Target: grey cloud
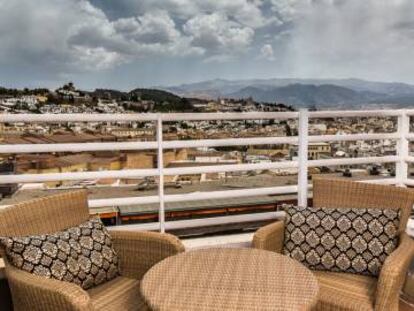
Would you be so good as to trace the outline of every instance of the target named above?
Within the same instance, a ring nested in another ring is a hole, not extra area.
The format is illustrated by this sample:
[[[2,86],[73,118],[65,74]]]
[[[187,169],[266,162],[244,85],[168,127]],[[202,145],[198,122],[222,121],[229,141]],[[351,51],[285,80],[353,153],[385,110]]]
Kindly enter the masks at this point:
[[[175,22],[173,20],[166,11],[153,11],[137,17],[119,19],[114,22],[114,26],[115,30],[123,34],[126,38],[146,43],[168,43],[179,39],[181,34],[176,28]]]
[[[268,44],[265,44],[265,46],[264,44],[260,50],[261,56],[262,57],[265,59],[272,61],[275,59],[274,53],[272,45]]]
[[[414,40],[403,36],[403,32],[396,30],[394,24],[412,22],[413,17],[414,5],[413,1],[403,0],[386,1],[368,0],[363,1],[353,0],[339,2],[330,0],[323,0],[317,2],[313,1],[300,6],[300,11],[294,11],[294,27],[291,32],[289,45],[292,58],[291,67],[294,74],[302,76],[340,76],[344,77],[355,76],[371,79],[387,79],[404,80],[409,79],[409,71],[414,72],[414,64],[411,60],[411,52],[414,47]],[[403,64],[403,68],[395,64]]]
[[[199,55],[204,52],[199,48],[190,46],[190,39],[183,37],[175,27],[174,22],[165,11],[155,11],[133,18],[110,21],[103,11],[95,7],[85,0],[40,0],[35,3],[30,0],[20,0],[14,1],[0,0],[0,30],[0,39],[2,43],[0,47],[0,61],[14,62],[17,64],[27,62],[34,66],[55,68],[56,71],[72,71],[110,68],[119,64],[150,55]]]
[[[192,43],[197,46],[207,49],[211,49],[215,51],[227,51],[236,54],[240,53],[240,51],[250,45],[254,35],[254,30],[248,27],[243,26],[235,22],[228,19],[224,14],[214,13],[213,14],[196,16],[188,21],[183,27],[185,33],[192,37]]]
[[[190,40],[182,36],[180,32],[175,28],[175,24],[166,11],[158,11],[145,14],[141,16],[130,18],[123,18],[111,22],[106,19],[104,19],[95,24],[89,23],[79,26],[67,42],[72,46],[91,48],[102,48],[108,51],[117,53],[127,61],[137,57],[144,57],[155,54],[187,55],[192,53],[201,54],[200,50],[189,45]]]
[[[130,16],[141,15],[152,10],[166,10],[174,17],[185,21],[197,15],[204,14],[211,14],[217,12],[223,13],[240,23],[247,26],[254,28],[262,27],[272,21],[272,19],[268,20],[264,15],[260,7],[264,1],[250,0],[142,0],[138,1],[134,0],[118,0],[115,2],[110,2],[103,0],[90,0],[96,5],[102,8],[116,19],[122,16]]]
[[[30,72],[49,77],[59,77],[88,75],[97,77],[104,72],[109,74],[125,68],[141,68],[144,62],[148,74],[142,75],[142,79],[161,80],[168,66],[168,74],[179,82],[184,79],[203,76],[195,73],[190,74],[188,70],[205,70],[206,76],[235,77],[255,77],[286,76],[311,77],[355,77],[379,80],[402,80],[414,82],[414,64],[411,59],[414,48],[414,1],[410,0],[236,0],[119,0],[0,0],[0,85],[3,79],[7,80],[11,73],[24,79],[30,79]],[[155,69],[149,70],[149,64]]]
[[[56,71],[75,70],[77,66],[97,68],[108,65],[109,58],[114,61],[119,57],[110,52],[106,55],[103,55],[105,51],[101,49],[78,49],[71,47],[68,42],[72,34],[85,25],[90,24],[99,27],[104,26],[105,15],[85,1],[65,1],[61,0],[55,1],[42,0],[38,1],[21,0],[15,1],[0,0],[0,29],[4,30],[0,35],[1,44],[0,49],[0,64],[4,62],[43,68]]]

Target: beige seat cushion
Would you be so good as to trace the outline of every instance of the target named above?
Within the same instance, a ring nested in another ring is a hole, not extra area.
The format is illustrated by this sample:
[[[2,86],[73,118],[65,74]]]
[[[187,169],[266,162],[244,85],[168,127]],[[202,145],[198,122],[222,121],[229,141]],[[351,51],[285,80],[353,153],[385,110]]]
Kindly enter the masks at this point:
[[[147,309],[140,295],[139,286],[139,280],[132,279],[124,277],[119,277],[115,279],[97,287],[92,288],[88,292],[91,298],[95,310],[104,311],[113,311],[117,310],[130,311],[138,311],[147,310]]]
[[[376,287],[377,283],[377,279],[373,277],[353,274],[313,271],[318,279],[320,288],[318,305],[315,310],[332,311],[373,311],[374,309]]]

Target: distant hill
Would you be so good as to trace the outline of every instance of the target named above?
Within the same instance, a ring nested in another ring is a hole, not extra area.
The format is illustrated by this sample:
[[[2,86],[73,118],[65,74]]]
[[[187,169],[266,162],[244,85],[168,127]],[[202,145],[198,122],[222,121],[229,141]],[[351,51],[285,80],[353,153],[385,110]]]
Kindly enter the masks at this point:
[[[154,110],[157,111],[162,112],[177,111],[182,112],[189,111],[193,111],[193,106],[190,101],[186,98],[181,97],[166,91],[155,89],[148,89],[138,88],[133,90],[128,93],[129,97],[133,100],[139,98],[143,100],[150,100],[155,102]]]
[[[90,95],[95,97],[98,98],[109,98],[119,100],[128,100],[129,97],[127,92],[111,89],[95,89],[95,91],[91,92]]]
[[[93,96],[99,98],[105,98],[126,101],[135,101],[139,99],[144,100],[153,101],[155,104],[154,111],[165,112],[180,112],[191,111],[193,110],[193,106],[188,99],[184,98],[163,90],[141,88],[137,88],[129,92],[125,92],[117,90],[109,89],[97,89],[89,94]]]
[[[153,111],[158,112],[193,112],[194,110],[193,104],[194,100],[188,99],[163,90],[142,88],[137,88],[129,92],[112,89],[96,89],[93,91],[85,91],[74,89],[81,94],[87,94],[96,100],[99,98],[108,100],[127,101],[138,101],[138,99],[150,101],[154,102]],[[9,89],[0,86],[0,96],[10,96],[35,95],[42,94],[47,95],[51,92],[47,89]],[[53,100],[55,103],[59,100],[57,96]]]
[[[166,91],[162,90],[141,88],[137,88],[126,93],[122,91],[111,89],[97,89],[89,94],[96,97],[120,100],[134,100],[138,99],[155,101],[153,102],[158,103],[168,102],[176,104],[182,101],[181,97]]]
[[[34,95],[38,94],[47,95],[49,92],[49,90],[45,88],[40,88],[30,89],[26,88],[22,89],[9,88],[1,87],[0,85],[0,95],[5,96],[15,96],[30,95]]]
[[[229,94],[230,97],[235,98],[242,98],[251,97],[257,101],[270,102],[275,101],[287,103],[297,106],[328,106],[332,104],[336,104],[341,105],[349,103],[351,104],[360,103],[370,100],[370,96],[377,96],[378,94],[374,94],[367,92],[357,92],[348,88],[332,85],[317,85],[293,84],[288,86],[278,87],[272,87],[263,89],[256,87],[247,87],[235,93]]]
[[[160,103],[167,101],[173,103],[177,103],[181,101],[181,97],[178,96],[169,92],[162,90],[154,89],[150,89],[138,88],[129,92],[130,97],[135,95],[143,100],[151,100],[155,102]]]
[[[414,85],[399,83],[376,82],[357,79],[263,79],[241,80],[231,80],[217,79],[207,81],[170,87],[159,87],[181,96],[187,96],[203,98],[215,98],[219,97],[240,98],[252,97],[255,101],[283,102],[289,105],[302,106],[358,108],[367,105],[387,105],[393,107],[401,107],[414,106]]]

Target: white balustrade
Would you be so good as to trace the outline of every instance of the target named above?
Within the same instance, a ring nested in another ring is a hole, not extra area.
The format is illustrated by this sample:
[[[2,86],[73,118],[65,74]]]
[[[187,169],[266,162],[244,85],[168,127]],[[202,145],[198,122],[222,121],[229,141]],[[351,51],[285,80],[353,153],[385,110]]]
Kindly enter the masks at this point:
[[[20,144],[0,145],[0,154],[63,152],[78,152],[112,150],[157,150],[157,169],[134,169],[99,171],[38,174],[0,175],[0,183],[22,183],[110,178],[132,178],[152,176],[158,178],[158,195],[153,196],[101,199],[89,200],[90,207],[119,206],[154,203],[159,204],[159,223],[121,226],[124,230],[141,229],[159,230],[163,233],[167,229],[223,224],[240,221],[267,220],[282,216],[278,212],[207,218],[203,219],[165,222],[165,203],[206,199],[294,193],[298,193],[298,205],[306,205],[308,197],[308,167],[382,163],[396,163],[396,177],[392,178],[363,181],[385,184],[395,184],[399,186],[414,186],[414,181],[408,178],[408,163],[414,163],[414,157],[409,155],[409,142],[414,140],[414,133],[410,133],[410,116],[414,116],[414,110],[315,111],[300,110],[299,112],[262,112],[240,113],[182,113],[158,114],[0,114],[0,123],[13,123],[17,122],[36,123],[100,122],[154,122],[156,129],[156,140],[144,142],[62,143],[52,144]],[[167,149],[251,145],[273,145],[276,144],[298,144],[298,160],[268,163],[215,165],[177,168],[164,168],[163,152]],[[298,136],[286,137],[265,137],[163,141],[163,122],[217,120],[258,120],[261,119],[273,119],[277,120],[298,119]],[[164,194],[164,177],[182,174],[194,174],[274,169],[298,168],[298,185],[261,188],[176,194]],[[308,143],[368,140],[384,140],[386,139],[397,141],[397,152],[395,156],[321,159],[308,160]],[[351,117],[398,117],[398,130],[394,133],[370,133],[342,135],[308,135],[309,119],[322,118],[349,118]]]

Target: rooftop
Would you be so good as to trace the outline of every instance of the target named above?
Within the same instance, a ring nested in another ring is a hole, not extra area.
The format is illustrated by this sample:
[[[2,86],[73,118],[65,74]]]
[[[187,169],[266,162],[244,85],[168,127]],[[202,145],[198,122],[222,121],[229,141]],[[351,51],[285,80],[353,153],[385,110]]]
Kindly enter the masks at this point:
[[[60,124],[66,122],[138,122],[151,121],[156,122],[158,130],[156,141],[109,141],[108,136],[83,135],[53,135],[46,139],[42,136],[25,136],[1,141],[0,154],[5,158],[17,154],[16,158],[45,157],[50,153],[59,154],[59,160],[71,164],[84,163],[95,163],[101,161],[93,152],[102,151],[116,152],[137,151],[151,152],[156,162],[149,161],[149,166],[125,169],[107,167],[101,170],[64,170],[36,173],[22,170],[17,174],[0,175],[0,185],[18,184],[20,188],[11,196],[1,199],[0,205],[10,205],[31,199],[87,187],[91,213],[111,215],[115,213],[118,219],[110,224],[114,229],[129,230],[153,230],[168,231],[193,229],[182,234],[184,245],[189,249],[212,247],[249,247],[252,239],[253,221],[259,224],[271,222],[284,216],[278,209],[280,203],[297,201],[299,205],[305,205],[312,198],[311,177],[317,175],[326,177],[411,187],[414,183],[410,176],[410,164],[414,162],[409,146],[414,137],[409,128],[410,119],[414,114],[414,110],[375,110],[371,111],[337,111],[261,113],[167,114],[90,115],[86,114],[54,115],[12,115],[0,114],[0,122],[19,122]],[[200,139],[184,140],[163,140],[163,123],[187,120],[240,120],[261,118],[278,120],[295,119],[298,123],[298,136],[265,136],[242,138]],[[247,152],[242,146],[267,146],[273,145],[296,145],[298,150],[298,158],[290,158],[287,153],[277,161],[245,162],[243,158],[230,162],[200,162],[180,159],[168,163],[161,155],[167,150],[175,150],[187,148],[192,156],[206,154],[197,148],[210,148],[210,155],[221,156],[231,151]],[[368,117],[396,117],[398,130],[393,133],[369,133],[308,135],[309,119],[318,119],[338,117],[347,118]],[[375,140],[390,140],[396,143],[395,153],[335,158],[333,149],[331,157],[308,159],[308,147],[316,144],[327,146],[353,141],[370,141]],[[384,171],[393,168],[396,176],[384,173],[370,174],[370,167],[377,163]],[[153,214],[152,218],[136,218],[132,220],[131,216],[139,216]],[[200,176],[193,180],[179,178],[190,175]],[[111,162],[115,157],[102,157],[103,162]],[[202,231],[208,227],[220,227],[220,230]],[[49,183],[61,180],[59,187]],[[138,186],[147,181],[148,187]],[[99,184],[104,179],[110,184]],[[209,180],[212,174],[220,175]],[[52,165],[47,168],[54,168],[60,165]]]

